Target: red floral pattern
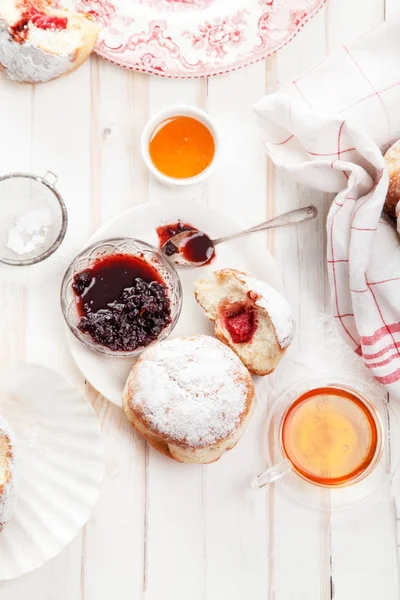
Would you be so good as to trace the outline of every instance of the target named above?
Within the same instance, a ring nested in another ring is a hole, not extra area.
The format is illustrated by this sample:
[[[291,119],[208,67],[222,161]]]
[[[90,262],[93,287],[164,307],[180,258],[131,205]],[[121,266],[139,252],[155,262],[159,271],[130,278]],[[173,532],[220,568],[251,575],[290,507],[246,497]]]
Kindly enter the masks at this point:
[[[193,47],[204,49],[208,57],[214,55],[221,58],[228,54],[230,48],[240,44],[244,41],[245,37],[246,18],[247,10],[241,10],[230,18],[223,19],[219,18],[212,22],[207,21],[203,24],[198,26],[198,33],[194,33],[189,31],[184,31],[183,36],[191,40]]]
[[[103,57],[124,67],[144,72],[182,78],[215,75],[231,71],[257,61],[273,53],[292,39],[303,26],[322,6],[326,0],[238,0],[233,4],[224,0],[128,0],[78,0],[77,9],[90,14],[103,25],[95,51]],[[172,16],[181,12],[178,19]]]
[[[306,16],[306,11],[302,10],[295,10],[291,11],[291,16],[292,22],[294,27],[298,26],[304,19]]]
[[[153,6],[159,10],[177,10],[187,8],[192,8],[203,9],[213,2],[213,0],[139,0],[140,3],[148,5]]]
[[[114,6],[110,0],[103,0],[100,2],[93,2],[93,0],[79,0],[76,6],[76,10],[89,14],[97,21],[104,26],[108,26],[112,21],[115,18],[116,10]]]

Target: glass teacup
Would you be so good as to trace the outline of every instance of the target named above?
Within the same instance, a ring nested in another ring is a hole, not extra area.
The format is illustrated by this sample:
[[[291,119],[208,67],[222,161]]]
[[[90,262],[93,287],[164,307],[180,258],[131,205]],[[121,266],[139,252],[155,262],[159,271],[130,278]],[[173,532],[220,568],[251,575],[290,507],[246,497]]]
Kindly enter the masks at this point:
[[[377,408],[363,393],[347,385],[324,383],[313,387],[295,386],[278,401],[271,411],[268,422],[268,436],[270,444],[270,460],[271,466],[253,481],[253,488],[258,489],[279,479],[292,477],[292,488],[307,498],[313,487],[334,489],[352,486],[362,481],[374,471],[381,458],[384,446],[384,431],[381,417]],[[303,490],[297,481],[293,481],[294,477],[307,482]]]

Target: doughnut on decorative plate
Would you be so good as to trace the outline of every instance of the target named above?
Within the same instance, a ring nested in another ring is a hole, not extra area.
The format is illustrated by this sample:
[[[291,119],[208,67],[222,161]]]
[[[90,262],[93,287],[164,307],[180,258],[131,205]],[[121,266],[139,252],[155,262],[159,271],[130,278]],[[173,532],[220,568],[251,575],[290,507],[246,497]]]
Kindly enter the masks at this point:
[[[262,234],[219,245],[215,257],[210,264],[199,268],[179,270],[183,291],[183,306],[179,320],[170,337],[189,336],[200,334],[214,335],[214,327],[204,313],[194,296],[195,284],[201,278],[209,278],[214,270],[226,268],[234,268],[251,274],[262,279],[281,292],[281,283],[272,257],[268,251],[265,242],[265,235]],[[119,215],[99,229],[86,245],[105,239],[116,237],[134,237],[158,247],[156,228],[163,224],[176,223],[179,219],[207,233],[212,237],[227,235],[243,229],[243,223],[239,223],[230,217],[205,205],[196,205],[187,200],[181,201],[177,200],[158,204],[152,203],[139,206]],[[123,392],[126,380],[135,361],[131,358],[115,358],[91,351],[70,334],[68,340],[72,354],[80,370],[88,381],[104,396],[121,407]]]
[[[62,551],[72,540],[87,521],[98,497],[103,471],[103,451],[98,421],[90,405],[81,394],[56,373],[41,366],[21,363],[0,371],[0,413],[6,420],[12,430],[17,469],[16,492],[16,504],[10,519],[0,534],[0,580],[12,579],[39,567]]]
[[[291,40],[305,24],[322,6],[326,0],[77,0],[75,4],[77,9],[90,14],[103,25],[95,50],[100,56],[129,69],[176,78],[202,77],[222,74],[248,65],[271,55]]]

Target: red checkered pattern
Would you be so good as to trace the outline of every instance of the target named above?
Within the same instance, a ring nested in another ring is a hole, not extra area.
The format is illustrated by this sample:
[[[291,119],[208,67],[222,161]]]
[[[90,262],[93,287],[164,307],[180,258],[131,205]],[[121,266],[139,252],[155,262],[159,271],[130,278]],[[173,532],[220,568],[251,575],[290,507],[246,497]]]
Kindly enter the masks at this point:
[[[343,338],[363,359],[375,378],[400,398],[400,239],[393,225],[381,215],[388,187],[388,177],[382,153],[400,137],[400,18],[396,18],[346,46],[302,75],[281,91],[262,100],[255,108],[260,118],[265,146],[274,163],[301,182],[316,189],[337,194],[330,210],[327,223],[328,247],[327,260],[332,292],[335,318]]]

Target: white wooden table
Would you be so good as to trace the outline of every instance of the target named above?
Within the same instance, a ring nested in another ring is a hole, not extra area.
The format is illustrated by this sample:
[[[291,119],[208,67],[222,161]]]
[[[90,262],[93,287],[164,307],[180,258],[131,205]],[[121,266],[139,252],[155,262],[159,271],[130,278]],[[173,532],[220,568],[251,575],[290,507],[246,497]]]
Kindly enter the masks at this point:
[[[322,209],[318,222],[302,229],[281,232],[267,237],[295,312],[299,329],[291,357],[307,348],[307,328],[322,313],[329,313],[329,293],[324,258],[324,222],[330,198],[300,188],[275,170],[266,157],[250,106],[267,92],[271,92],[339,46],[395,13],[398,0],[328,0],[328,4],[304,29],[295,40],[274,57],[237,72],[219,78],[195,81],[172,81],[128,72],[95,58],[70,77],[42,86],[19,86],[0,80],[0,172],[25,171],[40,174],[50,169],[59,174],[59,188],[68,205],[74,247],[76,251],[99,225],[122,210],[139,204],[179,196],[206,203],[251,225],[268,217],[313,201]],[[390,500],[346,516],[306,512],[273,489],[255,502],[244,502],[226,483],[230,476],[221,466],[194,467],[184,479],[179,468],[162,469],[158,457],[136,436],[118,408],[110,404],[86,384],[86,391],[102,423],[106,449],[106,474],[100,500],[88,525],[63,553],[37,571],[13,581],[0,583],[0,600],[236,600],[398,600],[396,512]],[[225,141],[222,162],[208,184],[182,191],[164,189],[150,178],[140,157],[140,133],[150,114],[171,103],[190,103],[207,109],[218,122]],[[69,356],[64,340],[57,299],[58,280],[47,280],[40,285],[0,282],[0,362],[5,364],[20,358],[41,363],[60,371],[84,390],[85,384]],[[277,375],[284,385],[287,375],[283,362]]]

